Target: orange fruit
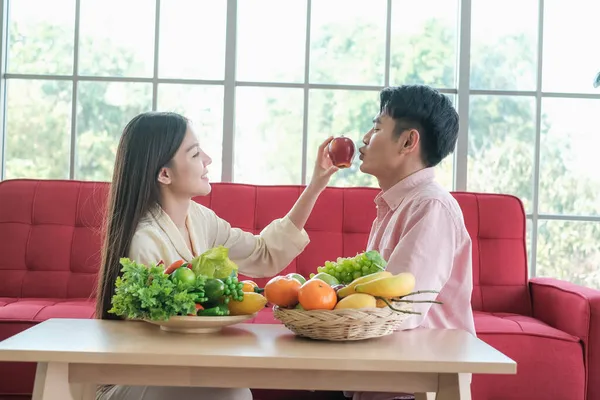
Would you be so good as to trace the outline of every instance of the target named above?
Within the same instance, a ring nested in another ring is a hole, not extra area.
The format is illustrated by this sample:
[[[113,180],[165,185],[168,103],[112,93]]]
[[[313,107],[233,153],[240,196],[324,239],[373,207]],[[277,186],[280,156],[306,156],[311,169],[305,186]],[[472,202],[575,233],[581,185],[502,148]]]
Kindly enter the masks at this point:
[[[265,285],[263,293],[269,303],[282,307],[294,307],[298,302],[298,295],[301,284],[299,281],[291,277],[285,276],[275,276]]]
[[[306,310],[333,310],[337,302],[337,295],[335,290],[327,283],[319,279],[311,279],[301,286],[298,293],[298,299],[301,306]]]
[[[254,288],[259,286],[258,285],[258,284],[251,280],[245,280],[240,282],[243,284],[242,289],[243,292],[254,292]]]

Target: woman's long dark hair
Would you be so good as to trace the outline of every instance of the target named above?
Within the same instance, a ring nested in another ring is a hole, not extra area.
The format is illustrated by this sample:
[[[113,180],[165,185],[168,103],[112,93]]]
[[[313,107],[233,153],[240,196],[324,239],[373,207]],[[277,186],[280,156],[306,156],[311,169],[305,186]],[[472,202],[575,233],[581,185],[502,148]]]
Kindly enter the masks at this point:
[[[159,188],[157,180],[160,169],[169,164],[185,137],[188,122],[186,118],[176,113],[158,112],[148,112],[136,116],[125,127],[117,149],[112,181],[108,198],[102,249],[102,257],[97,290],[96,317],[102,319],[120,319],[107,311],[112,307],[111,301],[114,294],[116,278],[120,275],[120,258],[127,257],[134,233],[141,218],[154,206],[159,203]]]

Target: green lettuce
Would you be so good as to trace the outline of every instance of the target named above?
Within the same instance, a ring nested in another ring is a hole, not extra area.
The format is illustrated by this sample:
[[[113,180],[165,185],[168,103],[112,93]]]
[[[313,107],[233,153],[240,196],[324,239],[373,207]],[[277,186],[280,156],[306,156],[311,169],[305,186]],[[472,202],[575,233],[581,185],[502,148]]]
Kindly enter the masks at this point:
[[[230,276],[234,276],[237,277],[238,266],[234,262],[229,259],[228,255],[229,249],[223,246],[217,246],[206,251],[191,261],[192,269],[197,276],[201,275],[210,278],[224,279]]]

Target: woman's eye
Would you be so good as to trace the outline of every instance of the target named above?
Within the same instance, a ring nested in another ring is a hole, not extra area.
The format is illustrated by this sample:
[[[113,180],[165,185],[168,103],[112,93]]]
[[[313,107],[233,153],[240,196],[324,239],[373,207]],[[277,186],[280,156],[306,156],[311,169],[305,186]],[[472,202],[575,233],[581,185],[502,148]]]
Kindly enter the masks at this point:
[[[193,156],[193,158],[194,158],[198,157],[200,153],[198,152],[199,153],[195,153]]]

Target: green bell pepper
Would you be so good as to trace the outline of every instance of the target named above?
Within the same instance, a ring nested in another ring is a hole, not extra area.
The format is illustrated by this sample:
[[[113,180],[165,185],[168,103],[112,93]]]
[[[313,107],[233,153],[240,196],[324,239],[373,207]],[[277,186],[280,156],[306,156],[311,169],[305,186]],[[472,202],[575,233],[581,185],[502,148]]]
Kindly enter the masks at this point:
[[[225,304],[219,304],[217,306],[202,310],[199,310],[197,314],[199,316],[225,316],[229,315],[229,310],[227,305]]]

